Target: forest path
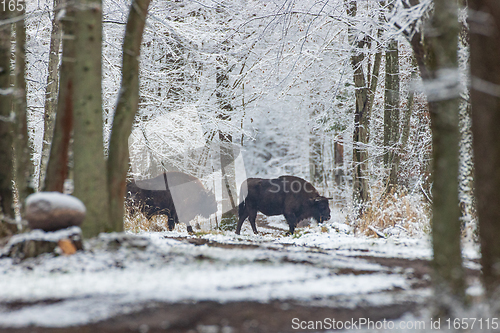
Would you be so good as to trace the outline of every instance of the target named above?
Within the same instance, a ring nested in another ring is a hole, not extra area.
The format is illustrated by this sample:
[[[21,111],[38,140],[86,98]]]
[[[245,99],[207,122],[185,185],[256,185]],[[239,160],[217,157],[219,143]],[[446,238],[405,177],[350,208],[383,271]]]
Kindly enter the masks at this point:
[[[53,323],[21,327],[0,327],[0,332],[104,332],[229,332],[294,332],[298,321],[317,321],[329,324],[330,320],[355,322],[364,319],[375,321],[390,320],[396,322],[405,314],[416,319],[429,308],[431,292],[430,261],[409,243],[402,242],[388,243],[384,240],[354,238],[331,233],[306,233],[306,227],[301,237],[284,237],[286,225],[260,218],[257,226],[263,235],[253,236],[247,228],[241,237],[230,232],[195,236],[177,232],[151,233],[148,237],[161,251],[154,250],[141,257],[141,253],[131,252],[138,262],[144,261],[162,270],[159,275],[165,282],[152,288],[153,296],[138,297],[131,303],[124,302],[117,293],[109,289],[109,297],[98,293],[67,298],[44,298],[31,302],[0,302],[0,316],[32,314],[32,310],[39,316],[56,313],[95,312],[98,307],[121,309],[107,316],[57,328]],[[479,279],[476,259],[466,260],[467,275],[470,285]],[[116,274],[137,268],[133,262],[115,260],[118,254],[113,258],[121,267],[110,269],[110,273]],[[392,246],[403,252],[408,248],[420,255],[394,255],[394,251],[386,249]],[[140,285],[136,292],[132,285],[129,294],[149,292],[148,288]],[[328,242],[318,242],[319,237],[327,237]],[[147,266],[143,274],[154,274]],[[127,279],[129,275],[114,275],[121,279]],[[172,293],[186,296],[170,298]],[[110,262],[112,258],[107,257],[103,261]]]

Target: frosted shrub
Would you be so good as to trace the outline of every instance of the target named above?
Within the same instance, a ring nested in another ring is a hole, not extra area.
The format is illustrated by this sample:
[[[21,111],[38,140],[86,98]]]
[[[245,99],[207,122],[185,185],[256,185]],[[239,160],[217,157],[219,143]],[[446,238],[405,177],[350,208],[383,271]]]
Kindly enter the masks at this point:
[[[408,193],[406,188],[396,188],[385,194],[385,187],[380,186],[372,189],[371,200],[367,205],[364,213],[357,222],[357,232],[369,235],[374,235],[373,228],[381,232],[387,236],[419,236],[430,233],[430,226],[431,206],[423,198],[419,193]]]

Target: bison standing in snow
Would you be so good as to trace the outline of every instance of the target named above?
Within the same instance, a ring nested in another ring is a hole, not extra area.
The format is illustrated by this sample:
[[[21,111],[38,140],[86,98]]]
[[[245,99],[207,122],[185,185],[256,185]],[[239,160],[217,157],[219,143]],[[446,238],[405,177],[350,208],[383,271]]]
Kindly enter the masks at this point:
[[[127,198],[127,205],[133,209],[138,208],[148,219],[155,215],[162,214],[168,216],[168,228],[171,232],[175,226],[175,223],[181,222],[186,223],[188,232],[192,232],[192,228],[189,223],[195,216],[200,215],[207,218],[217,210],[217,205],[214,193],[206,190],[198,178],[181,172],[167,172],[151,179],[133,181],[128,183],[126,188]]]
[[[330,210],[328,202],[329,198],[319,195],[318,191],[308,182],[298,177],[292,176],[280,176],[279,178],[273,179],[249,178],[242,184],[240,193],[239,216],[239,220],[237,225],[236,234],[240,234],[241,228],[244,220],[248,217],[254,233],[258,233],[255,222],[258,210],[267,216],[284,215],[289,227],[289,233],[293,235],[296,225],[301,221],[308,218],[314,218],[317,222],[321,223],[330,219]]]

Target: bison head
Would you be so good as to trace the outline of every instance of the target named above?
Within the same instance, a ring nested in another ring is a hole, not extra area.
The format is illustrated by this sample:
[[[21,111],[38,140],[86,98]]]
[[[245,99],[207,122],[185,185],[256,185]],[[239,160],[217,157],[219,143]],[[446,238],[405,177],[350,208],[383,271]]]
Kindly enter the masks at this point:
[[[330,210],[328,202],[329,198],[328,198],[321,196],[317,196],[317,197],[309,199],[311,204],[312,204],[312,216],[318,223],[322,223],[329,220],[331,216],[330,215]]]

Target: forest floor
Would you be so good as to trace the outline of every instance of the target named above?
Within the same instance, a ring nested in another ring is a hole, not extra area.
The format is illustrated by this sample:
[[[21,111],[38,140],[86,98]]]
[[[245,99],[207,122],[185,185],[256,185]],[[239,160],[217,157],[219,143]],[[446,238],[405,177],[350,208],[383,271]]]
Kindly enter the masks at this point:
[[[114,251],[109,250],[113,235],[101,237],[86,245],[86,250],[73,256],[48,257],[25,260],[21,264],[0,259],[0,331],[5,332],[224,332],[268,332],[321,331],[342,326],[350,331],[373,331],[369,325],[383,325],[386,332],[426,332],[431,329],[430,242],[426,237],[417,239],[405,238],[381,239],[347,234],[342,224],[331,223],[328,228],[315,226],[300,228],[295,236],[284,236],[287,226],[279,219],[258,218],[258,229],[261,234],[255,237],[246,224],[240,237],[231,232],[190,235],[183,231],[148,233],[120,238],[121,246]],[[472,243],[463,249],[468,285],[468,295],[474,300],[482,297],[477,249]]]

